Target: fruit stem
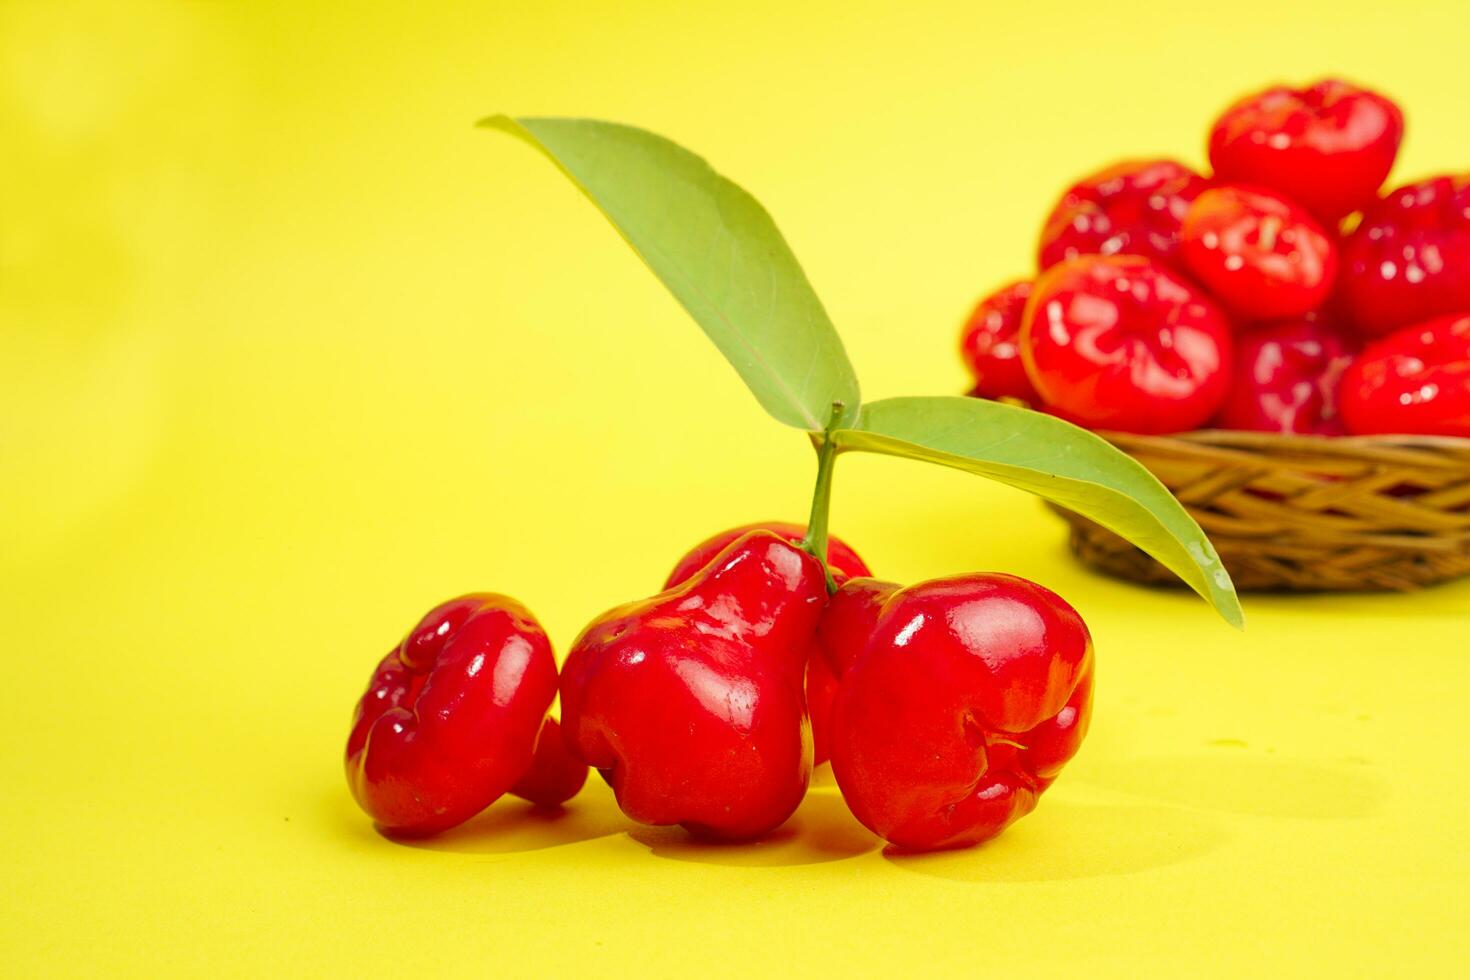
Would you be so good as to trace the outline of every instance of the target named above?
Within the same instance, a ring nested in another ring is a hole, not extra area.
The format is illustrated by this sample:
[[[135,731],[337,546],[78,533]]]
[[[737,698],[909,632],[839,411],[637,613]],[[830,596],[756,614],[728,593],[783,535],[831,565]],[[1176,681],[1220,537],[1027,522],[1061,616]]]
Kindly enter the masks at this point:
[[[818,469],[808,526],[801,547],[822,562],[829,594],[834,593],[837,587],[827,560],[828,544],[828,520],[830,508],[832,477],[838,448],[831,436],[840,421],[844,406],[841,401],[834,401],[829,422],[817,451],[818,457]]]

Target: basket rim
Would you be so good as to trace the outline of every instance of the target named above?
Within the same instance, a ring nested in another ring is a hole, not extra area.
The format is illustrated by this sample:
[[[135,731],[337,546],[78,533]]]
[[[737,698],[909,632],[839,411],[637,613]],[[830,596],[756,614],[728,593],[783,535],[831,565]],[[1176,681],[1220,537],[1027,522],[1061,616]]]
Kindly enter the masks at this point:
[[[1307,434],[1288,434],[1219,429],[1204,429],[1161,435],[1142,434],[1100,429],[1096,434],[1112,443],[1164,447],[1173,444],[1189,444],[1232,449],[1300,451],[1324,455],[1358,456],[1364,452],[1400,449],[1409,450],[1430,450],[1470,458],[1470,438],[1446,436],[1410,435],[1362,435],[1334,436]]]

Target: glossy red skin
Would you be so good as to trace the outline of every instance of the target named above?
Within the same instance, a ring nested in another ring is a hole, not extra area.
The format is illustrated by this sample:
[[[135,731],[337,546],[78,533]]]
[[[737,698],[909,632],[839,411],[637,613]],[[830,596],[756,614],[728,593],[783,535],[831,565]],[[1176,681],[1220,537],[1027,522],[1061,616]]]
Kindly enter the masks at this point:
[[[803,685],[806,658],[827,596],[822,564],[772,531],[756,530],[736,540],[684,583],[651,598],[619,606],[591,622],[574,644],[563,671],[561,689],[563,727],[573,753],[608,779],[624,812],[635,821],[656,825],[680,824],[699,835],[727,840],[758,837],[785,822],[800,803],[810,778],[812,752]]]
[[[557,689],[557,673],[551,645],[539,623],[524,606],[503,594],[477,593],[451,600],[433,609],[378,666],[358,706],[345,752],[348,783],[357,802],[384,830],[405,835],[427,835],[450,828],[477,814],[511,788],[530,765],[537,737]]]
[[[1231,350],[1230,325],[1224,313],[1200,291],[1155,262],[1132,256],[1087,257],[1056,265],[1039,279],[1022,327],[1022,352],[1028,375],[1050,412],[1085,427],[1150,434],[1176,432],[1200,427],[1218,411],[1228,391]]]
[[[820,646],[839,685],[848,670],[864,652],[886,603],[899,588],[897,584],[868,577],[855,577],[842,585],[830,598],[818,627]]]
[[[805,526],[789,522],[769,521],[753,523],[729,529],[713,535],[691,548],[677,563],[666,579],[664,588],[668,589],[680,584],[702,569],[732,543],[752,531],[763,530],[772,532],[793,544],[798,544],[805,538]],[[837,535],[829,535],[827,559],[834,575],[839,581],[847,577],[861,577],[871,575],[871,571],[861,557]]]
[[[832,699],[835,695],[837,682],[822,651],[814,644],[808,654],[805,682],[814,749],[814,765],[821,765],[830,758],[828,723]],[[758,522],[720,532],[697,545],[678,562],[664,584],[665,590],[679,585],[708,564],[711,559],[734,541],[753,530],[768,530],[797,545],[805,537],[805,528],[801,525],[785,522]],[[828,561],[835,581],[839,584],[849,578],[870,576],[872,572],[854,550],[838,537],[831,535],[828,540]]]
[[[814,641],[809,651],[805,676],[805,688],[813,745],[813,766],[820,766],[830,761],[831,751],[830,743],[831,711],[838,687],[838,680],[831,670],[827,656],[821,651],[819,642]]]
[[[1470,173],[1453,176],[1442,176],[1396,189],[1364,214],[1362,222],[1342,243],[1341,300],[1362,335],[1375,338],[1434,317],[1470,311]]]
[[[1338,257],[1334,238],[1304,210],[1272,192],[1228,184],[1205,191],[1196,198],[1183,221],[1181,253],[1189,273],[1231,312],[1250,319],[1275,319],[1305,315],[1321,306],[1328,298],[1337,277]]]
[[[1356,434],[1419,434],[1470,438],[1470,310],[1463,314],[1444,316],[1401,330],[1368,346],[1353,364],[1343,379],[1342,414],[1349,430]]]
[[[1317,319],[1305,318],[1255,326],[1235,336],[1233,384],[1216,424],[1221,428],[1261,432],[1336,435],[1344,432],[1338,409],[1338,395],[1342,376],[1353,359],[1353,349],[1342,333]]]
[[[971,394],[993,399],[1012,398],[1031,403],[1038,400],[1021,361],[1018,339],[1026,304],[1031,294],[1031,280],[1021,280],[1009,284],[983,298],[972,311],[962,330],[960,350],[962,359],[975,381]]]
[[[889,592],[863,645],[843,674],[834,710],[833,771],[848,806],[864,825],[900,849],[923,850],[968,846],[987,840],[1030,811],[1080,745],[1090,722],[1094,654],[1089,633],[1075,610],[1048,589],[1012,575],[975,573],[927,582]],[[856,579],[843,589],[869,588],[869,597],[853,606],[859,624],[872,613],[873,586]]]
[[[1209,140],[1209,156],[1218,178],[1272,189],[1301,205],[1332,226],[1348,213],[1371,205],[1392,166],[1403,135],[1405,117],[1396,105],[1382,96],[1335,79],[1326,79],[1304,89],[1276,86],[1241,99],[1225,111],[1213,126]]]
[[[512,794],[543,807],[557,807],[573,798],[585,784],[589,768],[573,755],[563,736],[558,721],[547,717],[539,735],[529,767],[511,788]]]
[[[1038,268],[1044,270],[1060,262],[1090,254],[1115,255],[1120,254],[1143,255],[1168,264],[1174,260],[1178,248],[1180,225],[1190,203],[1208,184],[1203,177],[1176,161],[1165,159],[1123,161],[1090,175],[1068,189],[1055,205],[1044,226],[1038,250]]]

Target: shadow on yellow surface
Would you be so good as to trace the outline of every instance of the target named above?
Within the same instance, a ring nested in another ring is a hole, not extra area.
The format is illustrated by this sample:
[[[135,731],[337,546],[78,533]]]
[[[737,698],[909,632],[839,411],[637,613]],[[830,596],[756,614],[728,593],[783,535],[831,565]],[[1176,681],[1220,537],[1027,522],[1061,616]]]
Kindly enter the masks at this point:
[[[1369,620],[1395,619],[1418,620],[1435,615],[1463,615],[1470,611],[1470,577],[1435,585],[1415,593],[1369,593],[1251,594],[1248,600],[1252,609],[1295,616],[1319,616],[1329,622],[1355,618]],[[1414,596],[1411,602],[1406,595]]]
[[[881,842],[853,819],[835,788],[814,787],[791,820],[771,834],[754,842],[723,843],[698,840],[679,827],[650,827],[635,825],[619,811],[613,793],[594,778],[582,792],[562,808],[541,808],[511,797],[504,798],[465,824],[429,838],[406,838],[378,832],[383,843],[439,852],[482,855],[522,853],[576,844],[623,833],[656,857],[675,861],[735,867],[782,867],[823,863],[851,858],[875,850]],[[344,833],[371,835],[367,821],[335,791],[327,804],[332,820]]]
[[[1140,798],[1138,803],[1076,803],[1047,796],[1035,814],[984,846],[926,856],[885,849],[885,859],[902,870],[962,881],[1053,881],[1129,874],[1192,859],[1218,847],[1228,834],[1197,811],[1273,818],[1358,819],[1375,814],[1387,791],[1377,777],[1349,766],[1250,756],[1244,743],[1222,739],[1217,752],[1187,757],[1148,757],[1092,762],[1075,782]],[[543,850],[624,834],[659,859],[733,867],[788,867],[841,861],[875,851],[881,842],[853,818],[824,767],[795,817],[759,841],[732,844],[698,840],[679,827],[638,827],[621,813],[609,788],[595,779],[564,808],[542,808],[508,797],[458,828],[424,840],[381,835],[387,842],[416,849],[465,854],[510,854]],[[335,823],[351,822],[354,832],[370,834],[361,816],[334,791],[329,804]],[[1052,827],[1074,828],[1051,841]]]
[[[1387,792],[1380,780],[1368,771],[1291,760],[1233,755],[1210,754],[1206,755],[1102,761],[1089,764],[1085,781],[1145,798],[1202,809],[1254,816],[1316,819],[1353,819],[1373,815]]]
[[[835,791],[816,788],[809,793],[795,816],[776,831],[758,841],[740,844],[723,844],[696,840],[677,827],[638,827],[627,831],[630,838],[647,847],[654,856],[679,861],[741,867],[773,867],[815,864],[847,859],[875,850],[880,842],[851,816],[841,798]]]
[[[511,797],[504,798],[479,815],[460,826],[430,838],[412,839],[385,836],[394,843],[427,850],[469,854],[501,854],[533,851],[579,843],[619,833],[627,827],[627,820],[619,812],[610,792],[600,785],[590,785],[577,797],[561,808],[539,807]]]
[[[927,854],[909,854],[886,849],[884,857],[892,866],[908,872],[957,881],[983,883],[1062,881],[1131,874],[1192,860],[1220,847],[1230,837],[1225,830],[1201,815],[1175,807],[1148,805],[1080,804],[1048,799],[1042,801],[1036,812],[1007,830],[1004,834],[981,847]]]

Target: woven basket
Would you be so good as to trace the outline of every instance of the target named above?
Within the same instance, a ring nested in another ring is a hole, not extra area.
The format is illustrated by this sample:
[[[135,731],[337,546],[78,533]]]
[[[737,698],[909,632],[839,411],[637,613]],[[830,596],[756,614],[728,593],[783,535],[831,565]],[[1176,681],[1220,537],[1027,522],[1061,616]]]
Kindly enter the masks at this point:
[[[1241,590],[1364,591],[1412,590],[1470,573],[1470,439],[1415,437],[1312,437],[1209,430],[1164,437],[1106,433],[1102,435],[1152,471],[1180,500],[1208,534],[1237,585]],[[1071,525],[1071,550],[1080,560],[1119,577],[1144,583],[1179,584],[1177,577],[1143,552],[1107,530],[1076,514],[1056,509]]]

